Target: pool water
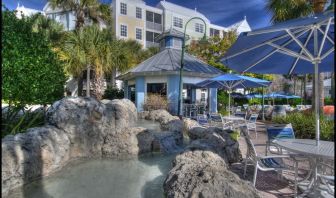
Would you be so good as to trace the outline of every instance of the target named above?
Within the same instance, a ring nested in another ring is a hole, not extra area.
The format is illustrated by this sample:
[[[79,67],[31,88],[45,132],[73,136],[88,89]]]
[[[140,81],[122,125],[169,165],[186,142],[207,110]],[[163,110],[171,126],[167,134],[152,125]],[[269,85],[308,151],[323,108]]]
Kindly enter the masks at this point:
[[[142,197],[151,198],[158,198],[163,197],[163,183],[166,176],[171,167],[171,163],[175,155],[164,155],[156,153],[143,156],[138,159],[119,160],[117,159],[85,159],[77,160],[68,164],[61,170],[48,177],[42,179],[27,185],[13,192],[9,197],[28,198],[46,198],[50,197],[57,198],[106,198],[138,198]]]

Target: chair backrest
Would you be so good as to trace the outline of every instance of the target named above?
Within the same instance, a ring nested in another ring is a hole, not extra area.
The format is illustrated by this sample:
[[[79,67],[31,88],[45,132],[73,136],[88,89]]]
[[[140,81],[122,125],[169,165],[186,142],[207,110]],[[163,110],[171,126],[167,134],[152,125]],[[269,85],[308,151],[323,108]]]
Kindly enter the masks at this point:
[[[258,160],[257,159],[256,156],[257,158],[257,153],[253,144],[251,140],[251,138],[248,133],[248,130],[246,125],[242,125],[241,127],[240,125],[240,130],[242,135],[246,142],[247,148],[246,158],[248,158],[254,161]]]
[[[217,122],[221,122],[222,121],[221,116],[220,114],[210,114],[210,119],[213,121]]]
[[[249,117],[249,122],[254,122],[254,124],[257,120],[258,116],[258,114],[251,114],[250,119]]]
[[[295,136],[294,131],[291,124],[278,124],[274,125],[268,125],[266,126],[266,130],[268,138],[269,143],[270,142],[275,139],[287,138],[291,139],[295,138]]]
[[[208,123],[208,119],[207,121],[206,115],[200,114],[198,114],[197,117],[197,122],[202,125],[207,125]]]

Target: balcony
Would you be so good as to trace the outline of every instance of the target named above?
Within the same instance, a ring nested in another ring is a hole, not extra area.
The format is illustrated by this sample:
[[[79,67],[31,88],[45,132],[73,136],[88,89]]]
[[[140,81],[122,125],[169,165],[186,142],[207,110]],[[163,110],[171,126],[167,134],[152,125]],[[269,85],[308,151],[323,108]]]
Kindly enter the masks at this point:
[[[146,48],[153,47],[158,47],[161,45],[158,43],[154,42],[146,41]]]
[[[154,23],[155,22],[146,21],[146,28],[149,29],[157,31],[160,31],[161,33],[162,29],[162,24]]]

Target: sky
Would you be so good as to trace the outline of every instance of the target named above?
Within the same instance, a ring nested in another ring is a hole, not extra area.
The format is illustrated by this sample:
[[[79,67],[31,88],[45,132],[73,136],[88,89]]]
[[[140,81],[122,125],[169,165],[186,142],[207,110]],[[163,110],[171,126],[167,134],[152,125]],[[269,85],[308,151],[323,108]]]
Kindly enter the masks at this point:
[[[196,7],[198,11],[205,15],[211,22],[211,23],[222,26],[228,26],[241,20],[246,16],[248,22],[253,30],[270,25],[271,25],[270,20],[271,17],[270,14],[265,7],[267,0],[166,0],[169,2],[193,9]],[[18,2],[26,7],[35,9],[42,10],[47,1],[48,0],[3,0],[3,2],[7,8],[11,9],[11,10],[17,7]],[[155,6],[160,0],[145,0],[146,4],[151,6]],[[108,3],[112,2],[111,0],[101,0],[101,2]]]

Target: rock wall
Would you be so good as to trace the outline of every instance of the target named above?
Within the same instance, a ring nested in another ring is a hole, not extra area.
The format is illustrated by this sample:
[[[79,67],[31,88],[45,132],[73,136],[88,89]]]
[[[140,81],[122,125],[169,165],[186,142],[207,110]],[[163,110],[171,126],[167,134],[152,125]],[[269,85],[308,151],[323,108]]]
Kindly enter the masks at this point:
[[[167,198],[180,198],[191,197],[214,198],[221,198],[225,197],[238,198],[256,198],[260,197],[256,189],[249,183],[240,179],[237,175],[227,169],[227,166],[222,157],[213,152],[209,151],[195,150],[197,151],[187,151],[177,156],[173,162],[173,168],[169,173],[164,183],[164,191]]]
[[[27,132],[15,135],[9,135],[2,139],[2,195],[6,196],[10,190],[53,172],[67,164],[69,160],[81,157],[108,157],[133,156],[146,152],[151,149],[147,139],[148,133],[147,129],[134,127],[137,119],[137,113],[136,108],[132,102],[126,99],[118,100],[104,100],[100,102],[92,98],[76,98],[68,97],[54,103],[47,111],[47,122],[45,126],[29,129]]]
[[[190,144],[186,147],[183,153],[177,155],[173,163],[173,167],[168,174],[164,183],[164,191],[168,198],[201,197],[207,198],[238,197],[236,198],[260,197],[257,191],[247,182],[242,180],[234,173],[229,170],[228,164],[241,161],[242,157],[239,149],[239,145],[237,141],[231,138],[230,134],[232,131],[226,130],[216,127],[202,127],[195,121],[188,119],[184,119],[184,130],[191,140]]]

